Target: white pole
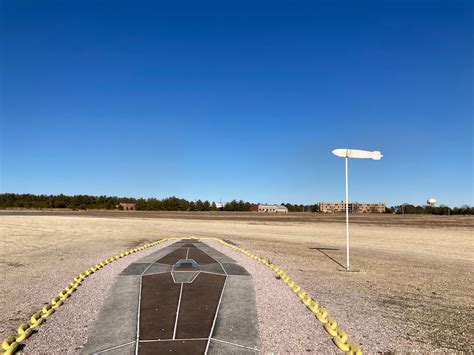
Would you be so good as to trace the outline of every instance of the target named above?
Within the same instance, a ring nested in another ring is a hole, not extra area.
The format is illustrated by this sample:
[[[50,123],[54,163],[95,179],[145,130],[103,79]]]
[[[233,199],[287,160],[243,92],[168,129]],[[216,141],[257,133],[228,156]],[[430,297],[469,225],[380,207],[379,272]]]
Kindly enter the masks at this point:
[[[346,155],[345,159],[345,163],[346,183],[346,259],[347,269],[348,271],[350,266],[349,263],[349,208],[348,210],[349,203],[348,182],[348,158]]]

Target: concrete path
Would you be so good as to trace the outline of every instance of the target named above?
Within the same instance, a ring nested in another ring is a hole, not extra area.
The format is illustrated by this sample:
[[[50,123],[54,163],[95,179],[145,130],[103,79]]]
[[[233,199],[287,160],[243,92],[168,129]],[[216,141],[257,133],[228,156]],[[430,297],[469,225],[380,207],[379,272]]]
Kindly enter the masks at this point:
[[[246,270],[232,259],[199,241],[182,240],[160,250],[129,265],[117,278],[104,304],[98,319],[82,352],[84,354],[157,354],[162,353],[185,354],[246,354],[257,353],[260,346],[254,291],[252,278]]]

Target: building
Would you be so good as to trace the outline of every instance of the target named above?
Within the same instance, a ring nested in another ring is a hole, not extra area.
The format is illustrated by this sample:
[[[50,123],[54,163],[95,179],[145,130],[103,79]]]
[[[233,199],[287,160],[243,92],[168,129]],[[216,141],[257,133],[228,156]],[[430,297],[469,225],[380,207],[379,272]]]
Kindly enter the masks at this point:
[[[214,202],[214,203],[216,206],[217,210],[223,211],[225,207],[225,203],[221,201],[219,202]]]
[[[352,203],[352,208],[353,212],[362,213],[385,213],[386,211],[386,207],[384,203],[361,203],[356,202]]]
[[[259,204],[258,207],[258,212],[269,213],[288,213],[288,209],[286,206],[280,205],[263,205]]]
[[[135,203],[118,203],[120,204],[116,205],[116,208],[126,210],[135,210]]]
[[[385,213],[386,207],[384,203],[364,203],[354,202],[348,204],[349,213]],[[327,213],[338,213],[345,212],[346,208],[345,201],[339,202],[323,202],[319,203],[319,211]]]
[[[319,210],[320,212],[329,213],[334,213],[345,212],[345,204],[342,200],[340,203],[336,202],[320,202],[319,205]],[[351,204],[349,204],[349,212],[351,212]]]

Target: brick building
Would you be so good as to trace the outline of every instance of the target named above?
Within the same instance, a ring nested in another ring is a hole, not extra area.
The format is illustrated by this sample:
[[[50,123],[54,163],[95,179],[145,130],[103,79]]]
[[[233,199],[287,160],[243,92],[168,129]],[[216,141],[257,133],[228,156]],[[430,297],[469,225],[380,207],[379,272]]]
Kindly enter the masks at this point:
[[[349,203],[348,206],[349,213],[385,213],[386,207],[384,203],[363,203],[356,202],[352,203]],[[319,203],[319,211],[327,213],[338,213],[345,212],[346,208],[345,201],[339,202],[323,202]]]
[[[135,210],[135,203],[118,203],[120,204],[116,205],[116,208],[126,210]]]

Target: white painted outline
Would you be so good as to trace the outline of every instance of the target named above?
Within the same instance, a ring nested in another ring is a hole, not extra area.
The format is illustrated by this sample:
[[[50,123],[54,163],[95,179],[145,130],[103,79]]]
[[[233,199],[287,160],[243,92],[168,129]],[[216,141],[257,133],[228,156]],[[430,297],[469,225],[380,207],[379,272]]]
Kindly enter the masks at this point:
[[[154,264],[158,264],[170,266],[169,264],[164,264],[155,262],[150,264],[143,272],[140,276],[140,281],[139,300],[137,318],[137,333],[135,354],[138,355],[138,348],[140,342],[146,343],[147,342],[184,341],[188,341],[207,340],[206,348],[204,354],[207,355],[208,353],[211,340],[229,344],[238,347],[256,351],[259,351],[258,348],[254,348],[218,339],[212,338],[218,314],[224,293],[227,281],[229,276],[222,264],[225,261],[220,261],[215,257],[211,255],[206,251],[196,246],[199,249],[219,264],[225,275],[212,272],[199,270],[196,275],[192,280],[191,283],[195,280],[200,273],[214,274],[220,276],[225,276],[225,280],[218,303],[209,335],[207,338],[198,338],[176,339],[176,334],[179,317],[180,305],[183,291],[184,283],[180,283],[181,285],[174,327],[173,335],[173,339],[142,340],[139,340],[140,310],[141,308],[141,300],[142,278],[145,272]],[[176,284],[173,274],[175,264],[171,265],[173,270],[157,273],[158,274],[169,272],[171,273],[173,280]],[[196,261],[192,259],[188,259],[189,255],[189,248],[187,248],[186,260],[193,260],[196,264]],[[132,342],[118,346],[119,347],[134,343],[133,340]],[[204,242],[203,244],[212,249],[214,248]],[[170,254],[171,252],[159,258],[158,260]],[[116,348],[106,349],[105,351],[112,350]],[[218,254],[218,251],[214,249]]]
[[[217,273],[208,271],[204,271],[200,270],[200,272],[214,275],[225,276],[225,270],[224,273]]]
[[[132,341],[130,342],[116,346],[102,350],[98,352],[94,352],[93,354],[96,355],[96,354],[100,354],[113,350],[129,345],[135,343],[135,341]]]
[[[198,276],[198,275],[202,272],[198,271],[194,278],[188,283],[192,283]]]
[[[184,283],[181,283],[180,292],[178,300],[178,303],[176,313],[174,328],[173,332],[173,336],[172,340],[175,340],[177,328],[178,321],[180,308],[181,300],[182,296],[183,288]]]
[[[166,266],[173,267],[173,265],[161,263],[155,262],[153,264],[161,265]],[[163,256],[165,257],[168,255]]]
[[[181,273],[187,272],[190,273],[196,273],[192,279],[188,282],[178,282],[175,280],[173,272],[171,272],[174,283],[183,284],[183,283],[187,284],[191,284],[197,277],[200,273],[200,271],[182,271]],[[225,275],[221,275],[219,276],[223,276]]]
[[[200,271],[182,271],[179,273],[196,273],[192,279],[191,281],[187,282],[177,282],[174,276],[174,274],[172,271],[171,274],[172,278],[174,283],[177,284],[182,284],[184,283],[189,284],[193,282],[196,278],[199,275]],[[223,276],[222,274],[221,276]]]
[[[236,261],[227,255],[224,254],[214,248],[210,245],[203,242],[202,241],[203,247],[195,246],[199,249],[204,252],[218,263],[233,263],[237,264],[237,261]],[[231,261],[222,261],[224,260],[219,261],[218,259],[223,259],[226,258]],[[210,249],[208,253],[205,249],[202,248],[206,248],[206,247]],[[211,255],[213,254],[217,255],[215,256]]]
[[[145,343],[148,342],[167,342],[186,341],[199,341],[206,340],[209,338],[185,338],[181,339],[159,339],[145,340],[141,340],[139,341]]]
[[[159,260],[164,257],[170,254],[172,251],[164,256],[161,256],[149,265],[139,276],[140,277],[139,282],[139,295],[137,311],[137,317],[136,336],[136,340],[135,355],[138,355],[139,342],[139,338],[140,332],[139,333],[140,327],[140,317],[141,303],[142,283],[143,276],[146,271],[154,264]],[[162,246],[162,249],[158,249],[161,250],[165,248],[167,248]]]
[[[235,346],[252,350],[257,351],[261,351],[257,348],[251,347],[246,346],[231,342],[215,338],[211,338],[211,340],[228,344]]]
[[[137,312],[137,318],[136,335],[136,339],[135,354],[137,355],[138,353],[139,344],[140,326],[140,318],[141,302],[142,282],[142,275],[140,275],[139,284],[139,294]]]
[[[169,270],[166,271],[162,271],[147,273],[146,275],[142,275],[145,276],[156,275],[166,273],[172,272]]]
[[[208,338],[204,355],[207,355],[209,349],[211,338],[213,334],[218,314],[219,310],[222,300],[226,285],[228,277],[228,275],[226,271],[220,262],[213,258],[208,254],[211,258],[217,261],[225,272],[225,279],[224,283],[219,300],[215,313],[215,314],[210,332]]]

